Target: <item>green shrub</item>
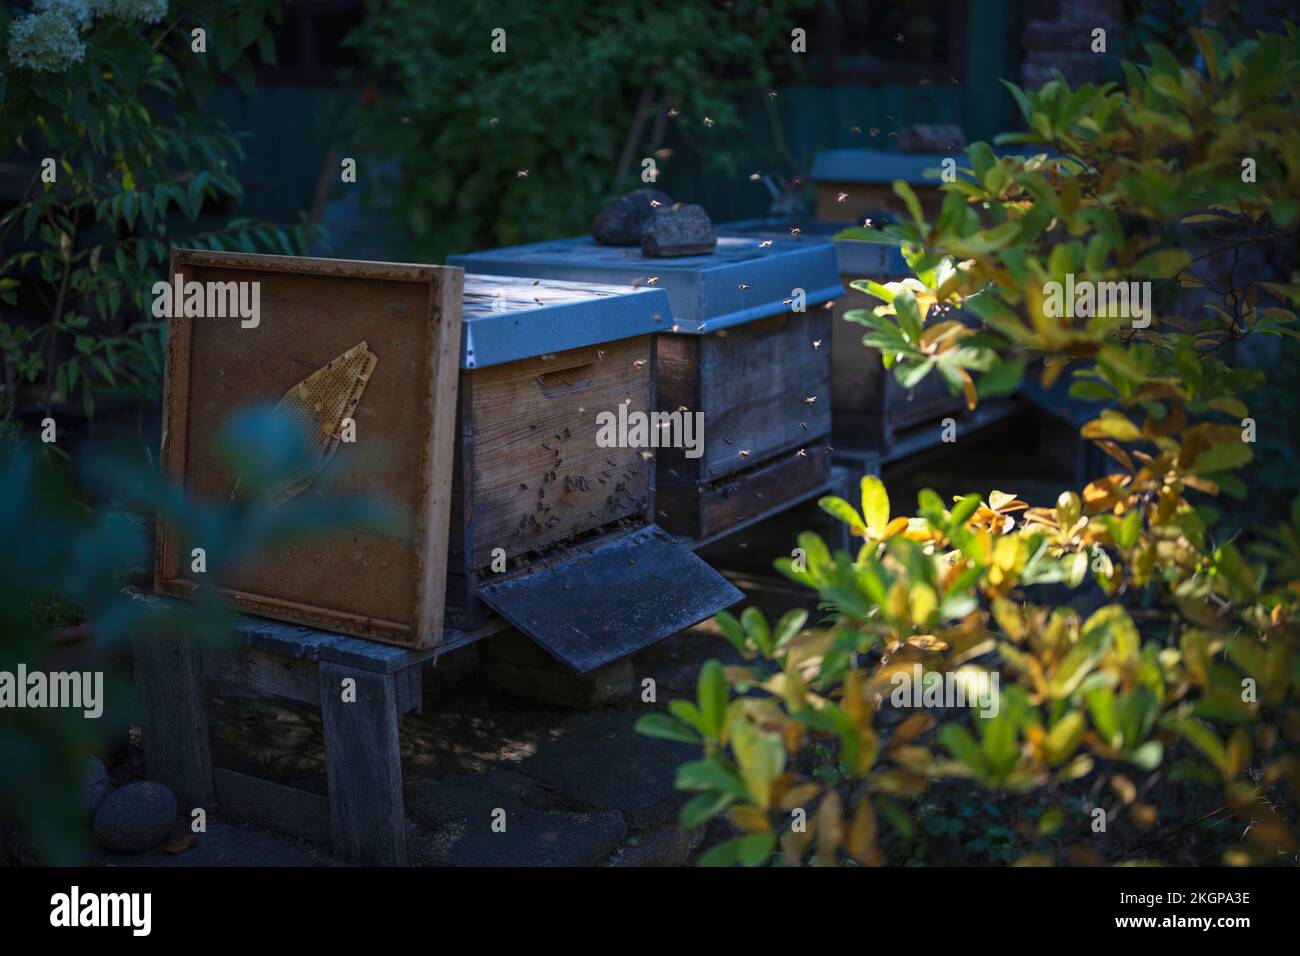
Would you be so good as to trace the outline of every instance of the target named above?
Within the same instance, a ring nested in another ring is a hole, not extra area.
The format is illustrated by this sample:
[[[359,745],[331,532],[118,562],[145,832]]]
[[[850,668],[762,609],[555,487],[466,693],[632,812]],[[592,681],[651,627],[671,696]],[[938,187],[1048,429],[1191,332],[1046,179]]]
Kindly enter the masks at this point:
[[[909,187],[894,185],[912,219],[884,230],[852,230],[854,237],[899,242],[916,277],[895,283],[854,282],[883,304],[848,315],[906,386],[935,370],[974,407],[980,397],[1012,391],[1029,369],[1048,386],[1069,370],[1072,394],[1099,409],[1081,431],[1117,464],[1114,472],[1039,509],[998,490],[947,501],[923,490],[915,516],[893,517],[887,491],[877,478],[863,478],[860,504],[825,498],[821,504],[863,540],[858,553],[830,553],[820,537],[801,534],[797,556],[776,562],[783,574],[817,591],[830,615],[812,626],[798,612],[771,626],[755,608],[716,620],[746,662],[742,667],[705,666],[697,697],[641,722],[643,732],[700,742],[704,756],[678,769],[678,787],[694,793],[682,821],[693,826],[724,813],[743,834],[712,847],[704,863],[879,863],[915,859],[917,818],[933,837],[961,826],[935,799],[956,792],[967,807],[991,791],[1012,819],[982,821],[979,854],[1024,863],[1145,859],[1175,829],[1162,795],[1182,787],[1236,816],[1235,833],[1216,845],[1227,863],[1289,862],[1297,851],[1296,802],[1300,789],[1300,500],[1266,533],[1218,535],[1211,500],[1246,491],[1238,472],[1253,458],[1249,427],[1286,429],[1280,407],[1255,421],[1240,396],[1263,378],[1225,363],[1223,349],[1249,335],[1294,336],[1300,282],[1255,280],[1232,269],[1226,288],[1212,288],[1199,248],[1235,250],[1292,236],[1300,208],[1300,38],[1292,28],[1230,47],[1219,36],[1193,31],[1205,72],[1180,66],[1165,49],[1152,45],[1148,66],[1125,64],[1126,90],[1087,84],[1073,91],[1059,77],[1033,93],[1013,88],[1030,131],[1002,141],[1040,143],[1049,152],[1000,158],[983,142],[969,148],[969,178],[947,184],[941,215],[929,224]],[[1069,276],[1093,282],[1143,281],[1205,291],[1198,313],[1160,312],[1147,325],[1115,308],[1073,318],[1049,307],[1052,284]],[[974,692],[997,683],[996,709],[915,708],[895,693],[913,670]],[[1041,602],[1048,584],[1094,595],[1098,608]],[[1126,839],[1096,843],[1098,808]],[[945,316],[954,307],[982,320],[973,330]]]
[[[0,12],[0,158],[30,170],[30,179],[18,203],[0,216],[0,240],[18,240],[0,260],[0,303],[39,315],[37,323],[8,315],[0,319],[0,351],[5,367],[0,418],[15,413],[18,388],[33,383],[41,390],[45,409],[79,395],[83,412],[93,416],[97,397],[115,393],[156,399],[161,390],[163,327],[151,314],[150,288],[168,272],[169,247],[179,237],[190,247],[297,254],[303,251],[303,226],[290,229],[234,218],[221,228],[185,235],[184,224],[196,222],[206,203],[231,206],[244,197],[233,166],[243,155],[235,134],[203,113],[203,101],[219,78],[232,78],[247,91],[252,90],[254,48],[264,61],[273,60],[269,24],[279,13],[279,0],[162,1],[106,5],[64,3],[40,14]],[[191,30],[205,28],[207,53],[193,52]]]

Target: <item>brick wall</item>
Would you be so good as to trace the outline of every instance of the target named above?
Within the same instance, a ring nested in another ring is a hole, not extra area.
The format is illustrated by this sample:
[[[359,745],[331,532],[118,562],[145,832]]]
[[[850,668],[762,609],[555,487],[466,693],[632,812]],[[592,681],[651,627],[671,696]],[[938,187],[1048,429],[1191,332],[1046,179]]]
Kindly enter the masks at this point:
[[[1051,79],[1052,69],[1059,69],[1073,87],[1081,82],[1120,78],[1118,52],[1121,48],[1126,12],[1122,0],[1030,0],[1026,5],[1025,25],[1021,35],[1023,50],[1021,85],[1034,89]],[[1294,17],[1294,0],[1212,0],[1200,5],[1199,22],[1204,26],[1218,29],[1230,35],[1252,36],[1260,29],[1280,30],[1287,15]],[[1092,31],[1100,27],[1107,31],[1106,53],[1092,53]]]
[[[1034,89],[1049,80],[1053,69],[1060,69],[1072,86],[1109,77],[1117,70],[1117,58],[1113,52],[1091,53],[1093,29],[1101,27],[1107,31],[1107,51],[1118,49],[1116,32],[1122,17],[1120,0],[1033,0],[1027,6],[1026,24],[1022,34],[1023,54],[1021,84]]]

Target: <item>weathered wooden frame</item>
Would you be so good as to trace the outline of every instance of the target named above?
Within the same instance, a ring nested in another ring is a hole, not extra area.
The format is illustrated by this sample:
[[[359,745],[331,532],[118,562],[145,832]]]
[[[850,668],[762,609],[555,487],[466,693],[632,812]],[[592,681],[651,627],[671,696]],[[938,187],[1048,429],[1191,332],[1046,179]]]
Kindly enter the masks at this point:
[[[222,589],[234,605],[248,612],[390,643],[419,648],[435,646],[442,640],[454,437],[461,329],[460,308],[463,292],[463,270],[457,267],[369,262],[176,249],[171,256],[171,275],[184,275],[187,266],[380,281],[421,283],[428,286],[428,324],[424,361],[425,391],[421,398],[420,499],[416,502],[414,543],[415,603],[407,622],[378,620],[333,609],[235,589]],[[164,422],[160,454],[163,473],[170,479],[184,484],[187,459],[192,332],[193,319],[180,316],[170,321],[163,403]],[[185,597],[197,586],[180,575],[181,559],[177,537],[167,521],[159,521],[155,559],[155,589],[162,594]]]

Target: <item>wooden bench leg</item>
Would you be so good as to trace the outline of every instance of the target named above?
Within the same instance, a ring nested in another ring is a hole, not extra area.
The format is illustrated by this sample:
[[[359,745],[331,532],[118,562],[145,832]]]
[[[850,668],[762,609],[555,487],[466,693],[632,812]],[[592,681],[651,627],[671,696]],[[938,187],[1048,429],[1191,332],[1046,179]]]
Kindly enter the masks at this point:
[[[161,636],[137,635],[132,644],[135,677],[141,708],[143,743],[147,777],[171,788],[185,817],[189,817],[191,810],[200,807],[210,811],[214,800],[213,779],[206,713],[204,707],[200,652],[197,641],[185,635]]]
[[[371,865],[403,865],[407,862],[406,831],[398,730],[398,675],[369,672],[323,661],[319,669],[333,849],[336,856],[347,862]]]

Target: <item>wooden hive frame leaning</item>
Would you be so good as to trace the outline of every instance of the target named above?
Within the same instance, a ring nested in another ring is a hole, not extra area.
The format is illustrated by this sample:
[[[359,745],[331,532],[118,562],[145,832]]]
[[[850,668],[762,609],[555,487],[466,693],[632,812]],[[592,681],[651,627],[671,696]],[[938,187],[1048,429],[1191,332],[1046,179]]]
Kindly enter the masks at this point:
[[[166,476],[211,501],[229,493],[228,478],[218,474],[209,442],[223,415],[245,401],[279,399],[285,389],[364,339],[378,355],[378,368],[356,413],[362,435],[377,433],[397,446],[386,465],[365,465],[356,454],[342,467],[344,489],[369,490],[367,483],[377,482],[411,513],[414,530],[406,540],[354,533],[350,549],[324,545],[310,552],[270,555],[239,572],[222,591],[236,607],[249,612],[414,648],[436,646],[443,634],[451,471],[461,325],[462,271],[447,267],[274,256],[178,249],[172,253],[172,274],[187,281],[260,282],[262,301],[271,303],[275,319],[244,330],[236,319],[186,317],[180,308],[170,322],[163,404],[162,468]],[[198,542],[182,541],[178,527],[160,521],[155,556],[155,589],[166,595],[188,597],[198,585],[183,559]],[[403,425],[410,426],[414,445],[396,440]]]

